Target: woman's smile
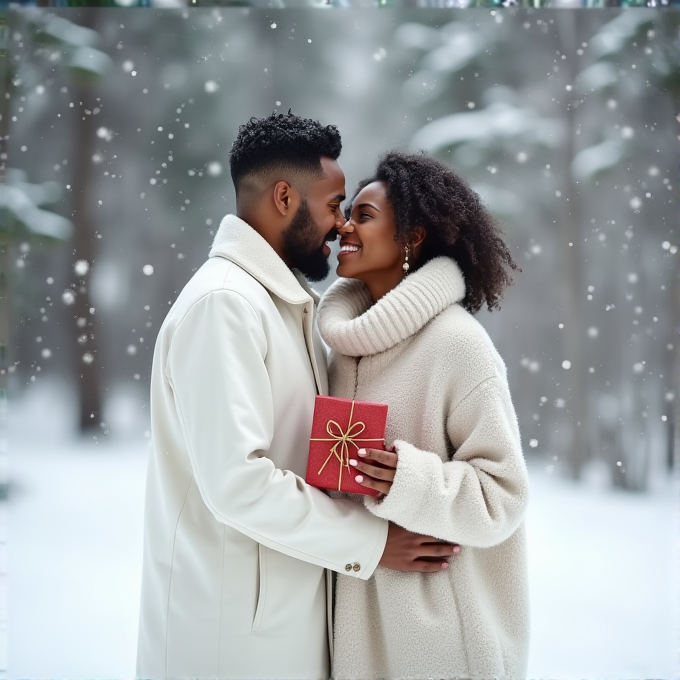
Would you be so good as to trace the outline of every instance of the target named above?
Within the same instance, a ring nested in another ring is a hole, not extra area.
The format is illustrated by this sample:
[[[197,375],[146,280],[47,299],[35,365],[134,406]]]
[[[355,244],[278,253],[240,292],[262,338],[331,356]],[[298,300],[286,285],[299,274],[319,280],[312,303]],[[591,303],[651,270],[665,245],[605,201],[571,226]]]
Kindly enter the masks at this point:
[[[341,241],[338,257],[343,256],[343,257],[355,254],[362,248],[359,244],[347,241]]]

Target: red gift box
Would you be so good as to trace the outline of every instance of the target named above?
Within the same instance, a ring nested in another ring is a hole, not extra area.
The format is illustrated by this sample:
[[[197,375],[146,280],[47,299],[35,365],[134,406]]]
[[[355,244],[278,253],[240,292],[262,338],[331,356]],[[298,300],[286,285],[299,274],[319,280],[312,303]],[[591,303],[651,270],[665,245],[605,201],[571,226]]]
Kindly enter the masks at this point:
[[[319,488],[375,496],[380,496],[379,492],[355,482],[356,469],[350,466],[349,459],[357,459],[357,451],[361,448],[384,449],[384,440],[388,405],[322,396],[316,396],[306,478],[307,483]]]

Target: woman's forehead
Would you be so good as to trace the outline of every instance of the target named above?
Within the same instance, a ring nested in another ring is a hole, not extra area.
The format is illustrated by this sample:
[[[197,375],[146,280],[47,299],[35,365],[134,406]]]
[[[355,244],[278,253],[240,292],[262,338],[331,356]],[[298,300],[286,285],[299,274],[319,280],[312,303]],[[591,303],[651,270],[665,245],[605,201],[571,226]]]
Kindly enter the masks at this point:
[[[378,180],[367,185],[358,192],[353,201],[353,205],[358,205],[364,201],[368,201],[383,204],[386,202],[386,190],[384,184]]]

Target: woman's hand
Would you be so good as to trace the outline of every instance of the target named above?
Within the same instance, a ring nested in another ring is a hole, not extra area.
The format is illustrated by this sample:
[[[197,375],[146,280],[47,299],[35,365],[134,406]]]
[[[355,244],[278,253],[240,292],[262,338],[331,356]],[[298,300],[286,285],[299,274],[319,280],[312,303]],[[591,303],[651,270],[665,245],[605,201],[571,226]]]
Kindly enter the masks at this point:
[[[388,494],[393,482],[397,467],[398,455],[393,446],[388,446],[386,450],[368,449],[362,449],[358,451],[359,460],[350,459],[350,463],[359,473],[354,477],[357,482],[367,487],[374,489],[384,495]]]

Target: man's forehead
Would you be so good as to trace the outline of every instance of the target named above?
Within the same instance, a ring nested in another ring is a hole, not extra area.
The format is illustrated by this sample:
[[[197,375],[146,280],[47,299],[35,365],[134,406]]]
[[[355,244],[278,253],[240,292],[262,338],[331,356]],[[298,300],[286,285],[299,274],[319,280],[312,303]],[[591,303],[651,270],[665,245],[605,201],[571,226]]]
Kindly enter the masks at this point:
[[[344,173],[338,162],[330,158],[322,157],[321,160],[322,170],[322,174],[316,178],[312,184],[312,188],[317,190],[320,193],[326,195],[330,198],[339,198],[344,201],[345,195],[345,178]]]
[[[344,173],[338,161],[328,157],[322,156],[320,160],[323,179],[341,178],[344,182]]]

